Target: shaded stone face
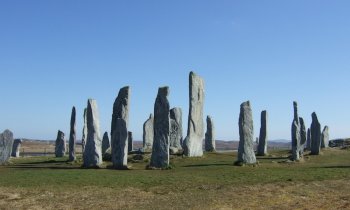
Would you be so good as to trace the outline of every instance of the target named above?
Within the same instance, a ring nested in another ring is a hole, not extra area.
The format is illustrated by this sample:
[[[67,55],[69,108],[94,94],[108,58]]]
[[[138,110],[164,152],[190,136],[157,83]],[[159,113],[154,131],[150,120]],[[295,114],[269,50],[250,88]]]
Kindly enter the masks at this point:
[[[84,109],[83,119],[84,121],[82,135],[82,154],[84,154],[85,147],[86,143],[87,133],[87,115],[86,117],[87,112],[87,108]]]
[[[102,141],[100,135],[100,129],[99,116],[97,104],[96,100],[90,99],[88,101],[86,116],[87,118],[87,135],[85,149],[83,156],[83,162],[84,160],[83,166],[88,168],[90,167],[94,168],[99,167],[102,163]]]
[[[162,87],[159,88],[157,97],[155,102],[154,109],[154,138],[151,159],[150,164],[150,168],[161,168],[161,169],[169,167],[169,149],[170,127],[170,107],[168,99],[169,87]]]
[[[133,151],[133,133],[129,131],[128,134],[128,150],[129,152]]]
[[[113,131],[116,127],[115,124],[118,118],[123,119],[125,120],[126,124],[127,128],[128,127],[129,117],[129,108],[130,100],[129,102],[130,94],[130,88],[131,87],[127,86],[120,89],[117,97],[114,103],[113,107],[113,111],[111,125],[111,136],[113,136]]]
[[[292,160],[299,160],[300,158],[300,153],[299,153],[301,137],[300,130],[300,123],[298,113],[298,107],[297,102],[293,102],[294,112],[294,118],[292,124],[291,130],[292,146]]]
[[[256,159],[254,151],[254,135],[253,124],[252,111],[249,100],[246,102],[242,103],[240,108],[239,125],[239,132],[240,138],[238,152],[238,158],[237,162],[244,164],[254,164],[256,163]]]
[[[65,135],[62,131],[59,130],[57,136],[55,144],[55,156],[58,157],[62,157],[64,156],[66,152],[66,148]]]
[[[20,147],[22,143],[22,140],[20,139],[15,139],[13,143],[12,151],[11,156],[14,157],[20,157]]]
[[[214,152],[216,150],[215,139],[215,130],[214,123],[211,117],[212,116],[207,116],[206,120],[207,124],[207,130],[205,136],[205,151],[210,152]]]
[[[307,150],[311,150],[311,132],[310,127],[307,131],[307,139],[306,148]]]
[[[102,154],[106,154],[105,153],[110,147],[110,140],[108,134],[108,132],[105,132],[103,136],[102,143]]]
[[[321,140],[321,126],[318,120],[316,113],[312,113],[312,117],[311,132],[311,154],[314,155],[318,155],[320,154]]]
[[[76,134],[76,110],[74,106],[72,109],[70,125],[70,129],[69,146],[69,161],[73,161],[77,158],[75,156],[75,152]]]
[[[3,164],[7,163],[10,158],[14,141],[13,137],[13,133],[9,130],[6,130],[2,133],[0,133],[0,165]]]
[[[143,125],[143,147],[144,151],[152,151],[154,135],[154,118],[152,114],[150,116]]]
[[[170,122],[171,126],[170,135],[170,147],[173,147],[179,149],[177,150],[182,149],[183,134],[182,123],[182,112],[181,108],[176,107],[170,110]]]
[[[329,127],[327,126],[325,126],[322,133],[321,138],[321,148],[328,148],[329,146]]]
[[[265,110],[261,112],[261,125],[259,138],[258,145],[257,154],[260,156],[264,156],[267,154],[267,150],[268,132],[268,114],[266,110]]]
[[[300,125],[300,142],[299,153],[301,157],[303,156],[305,147],[306,145],[307,137],[307,133],[305,125],[303,118],[300,117],[299,119]]]
[[[204,82],[202,78],[197,75],[193,72],[190,72],[189,79],[189,110],[188,125],[187,136],[185,139],[183,144],[184,154],[189,157],[201,157],[203,154],[203,148],[202,148],[204,136],[203,108],[204,104]]]

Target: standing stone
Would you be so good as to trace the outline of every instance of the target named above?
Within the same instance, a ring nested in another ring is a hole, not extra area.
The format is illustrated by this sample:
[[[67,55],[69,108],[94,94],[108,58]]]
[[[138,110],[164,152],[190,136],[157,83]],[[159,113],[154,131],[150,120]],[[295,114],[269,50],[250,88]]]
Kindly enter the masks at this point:
[[[59,130],[57,136],[55,144],[55,156],[58,157],[62,157],[64,156],[66,152],[66,148],[65,135],[62,131]]]
[[[92,99],[88,100],[86,116],[87,120],[87,135],[85,149],[83,156],[83,167],[90,168],[90,167],[94,168],[99,167],[102,163],[102,141],[100,135],[100,129],[99,116],[97,104],[96,100]]]
[[[318,120],[317,116],[315,112],[313,112],[312,115],[311,133],[311,154],[314,155],[318,155],[320,154],[321,140],[321,126]]]
[[[170,107],[168,99],[169,90],[168,86],[159,88],[157,96],[154,107],[154,139],[151,158],[150,164],[149,168],[158,168],[163,169],[169,167],[169,150],[170,128]]]
[[[256,157],[254,151],[254,135],[253,124],[252,111],[249,100],[246,102],[242,103],[240,107],[239,126],[239,132],[240,138],[238,152],[238,157],[237,164],[255,164],[256,162]]]
[[[75,151],[76,133],[76,110],[74,106],[73,106],[71,115],[70,128],[69,146],[69,161],[74,161],[76,159],[75,155]]]
[[[86,143],[87,133],[87,115],[86,117],[87,112],[87,108],[85,108],[84,111],[83,119],[84,121],[82,135],[82,154],[84,154],[85,147]]]
[[[298,114],[298,107],[297,102],[293,102],[294,112],[294,118],[292,124],[291,132],[292,144],[292,160],[294,160],[296,161],[300,159],[300,155],[299,152],[301,135],[300,134],[300,120]]]
[[[120,89],[117,97],[115,101],[113,106],[113,110],[111,126],[111,134],[112,140],[111,138],[112,157],[113,167],[116,169],[127,169],[128,145],[128,124],[129,120],[130,88],[127,86]]]
[[[190,72],[189,79],[189,110],[188,125],[187,136],[184,141],[183,148],[184,146],[184,154],[189,157],[201,157],[203,154],[203,150],[204,126],[203,117],[204,95],[204,82],[202,78],[194,73],[195,72]]]
[[[212,116],[207,116],[206,120],[207,126],[207,130],[205,134],[205,151],[210,152],[214,152],[216,151],[215,136],[215,130],[214,123],[211,117]]]
[[[321,148],[328,148],[329,146],[329,130],[328,126],[325,126],[322,133],[321,138]]]
[[[170,110],[170,123],[171,127],[170,132],[170,148],[172,148],[176,150],[182,150],[183,133],[182,126],[182,109],[177,107]]]
[[[306,128],[303,118],[299,117],[300,127],[300,142],[299,155],[302,157],[304,154],[304,150],[306,145],[307,137]]]
[[[154,132],[154,127],[153,122],[154,124],[154,118],[152,114],[150,114],[150,116],[145,122],[143,125],[143,150],[147,152],[152,151],[153,144]]]
[[[134,151],[133,150],[133,133],[129,131],[128,134],[128,152]]]
[[[307,138],[306,149],[310,151],[311,149],[311,132],[310,128],[308,128],[307,133]]]
[[[14,157],[20,157],[20,147],[22,143],[22,140],[20,139],[15,139],[13,143],[12,151],[11,156]]]
[[[259,138],[258,140],[258,144],[257,155],[262,156],[268,155],[267,154],[267,149],[268,133],[268,129],[267,131],[268,125],[268,114],[266,110],[265,110],[261,112],[261,125]]]
[[[6,130],[2,133],[0,133],[0,165],[7,163],[10,158],[14,141],[13,137],[13,133],[9,130]]]
[[[102,154],[103,156],[110,147],[110,138],[109,140],[108,132],[105,132],[103,136],[102,143]]]

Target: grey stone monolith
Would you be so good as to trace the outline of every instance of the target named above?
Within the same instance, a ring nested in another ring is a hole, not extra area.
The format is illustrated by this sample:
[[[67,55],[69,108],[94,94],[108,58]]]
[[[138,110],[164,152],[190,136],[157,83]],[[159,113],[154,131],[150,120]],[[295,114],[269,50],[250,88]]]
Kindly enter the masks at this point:
[[[154,107],[154,138],[151,158],[149,167],[154,168],[163,169],[169,167],[169,150],[170,128],[170,107],[168,99],[169,91],[169,87],[160,87],[157,96]]]
[[[85,149],[83,156],[83,167],[90,168],[99,168],[102,163],[102,141],[100,133],[100,128],[99,117],[98,108],[96,100],[92,99],[88,100],[86,116],[87,120],[87,135]]]
[[[14,144],[13,134],[10,130],[6,130],[2,133],[0,133],[0,165],[6,164],[9,160],[12,152],[13,142]]]
[[[307,134],[306,127],[304,121],[302,117],[299,117],[300,127],[300,146],[298,150],[299,150],[299,153],[300,157],[303,157],[307,139]]]
[[[87,115],[86,117],[87,112],[87,108],[84,109],[83,120],[83,124],[82,139],[82,154],[84,154],[85,147],[86,143],[87,133]]]
[[[202,78],[194,73],[195,72],[190,72],[189,79],[189,109],[188,124],[187,135],[183,143],[184,154],[189,157],[202,157],[203,153],[204,127],[203,116],[204,96],[205,98],[204,89],[204,82]]]
[[[176,107],[170,110],[170,123],[171,127],[170,132],[170,146],[171,148],[175,148],[178,150],[182,150],[183,135],[182,122],[182,109],[177,107]]]
[[[307,133],[307,138],[306,149],[310,151],[311,149],[311,132],[310,128],[308,128]]]
[[[300,155],[299,151],[300,147],[300,141],[301,137],[300,132],[300,120],[298,114],[298,107],[297,102],[294,101],[293,104],[294,112],[294,116],[291,129],[291,135],[292,143],[291,141],[292,147],[292,160],[296,161],[300,160]]]
[[[120,89],[117,97],[115,101],[113,106],[113,110],[111,126],[111,146],[113,167],[116,169],[127,169],[128,145],[128,127],[129,117],[130,95],[130,88],[131,87],[127,86]]]
[[[20,148],[22,143],[22,139],[15,139],[13,143],[12,151],[11,156],[14,157],[20,157]]]
[[[70,128],[69,146],[69,161],[73,161],[76,160],[75,152],[76,134],[76,110],[74,106],[73,106],[71,115]]]
[[[128,152],[134,151],[133,150],[133,134],[130,130],[128,133]]]
[[[65,155],[66,151],[66,146],[65,135],[62,131],[58,130],[57,136],[55,144],[55,156],[58,157],[63,157]]]
[[[329,127],[327,126],[325,126],[322,132],[321,137],[321,148],[328,148],[329,146]]]
[[[321,140],[321,126],[318,120],[317,116],[315,112],[313,112],[312,115],[311,133],[311,154],[314,155],[318,155],[320,154]]]
[[[111,146],[110,141],[108,134],[108,132],[105,132],[102,139],[102,155],[106,154],[105,153],[110,147]]]
[[[254,151],[254,137],[253,122],[252,111],[251,106],[249,101],[242,103],[240,107],[239,126],[239,134],[240,138],[238,152],[238,158],[236,163],[240,165],[243,164],[255,164],[256,162],[256,157]]]
[[[261,124],[259,137],[258,142],[257,155],[259,156],[263,156],[267,155],[267,150],[268,132],[268,114],[266,110],[265,110],[261,112]]]
[[[150,116],[145,122],[143,125],[143,150],[146,152],[150,152],[152,151],[154,135],[154,127],[153,122],[154,124],[154,118],[152,114],[150,114]]]
[[[205,134],[205,151],[210,152],[214,152],[216,151],[215,134],[215,130],[214,123],[211,116],[207,116],[206,120],[207,126],[207,130]]]

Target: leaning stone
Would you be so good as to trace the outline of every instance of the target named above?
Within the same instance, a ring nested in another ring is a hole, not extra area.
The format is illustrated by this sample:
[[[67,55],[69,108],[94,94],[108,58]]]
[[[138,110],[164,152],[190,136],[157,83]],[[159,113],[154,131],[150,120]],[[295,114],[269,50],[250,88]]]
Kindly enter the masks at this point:
[[[206,120],[207,124],[207,130],[205,134],[205,151],[210,152],[214,152],[216,150],[215,139],[215,130],[214,123],[211,117],[212,116],[207,116]]]
[[[184,141],[183,146],[184,150],[184,154],[189,157],[201,157],[203,154],[204,125],[203,119],[204,93],[204,82],[202,78],[194,73],[195,72],[190,72],[189,79],[189,110],[188,125],[187,136]]]
[[[88,101],[86,117],[87,115],[87,136],[84,154],[83,155],[83,167],[90,168],[90,167],[95,168],[99,168],[102,163],[102,142],[100,134],[100,130],[99,115],[96,100],[90,99]]]
[[[76,159],[75,155],[75,151],[76,133],[76,110],[74,106],[73,106],[71,115],[70,128],[69,146],[69,161],[74,161]]]
[[[102,143],[102,155],[104,155],[107,149],[108,150],[110,147],[110,140],[108,134],[108,132],[105,132],[103,136]]]
[[[11,156],[14,157],[20,157],[20,147],[22,143],[22,140],[20,139],[15,139],[13,145],[12,149],[12,153]]]
[[[159,88],[157,96],[154,107],[154,139],[151,158],[149,168],[154,168],[163,169],[168,168],[169,164],[169,149],[170,127],[170,107],[168,99],[169,90],[168,86]]]
[[[292,160],[296,161],[300,160],[300,153],[299,153],[301,137],[300,132],[300,123],[298,113],[298,107],[297,102],[293,102],[294,112],[294,118],[292,124],[291,132],[292,144]]]
[[[328,126],[325,126],[321,135],[321,148],[328,148],[329,146],[329,130]]]
[[[256,162],[256,157],[254,151],[254,135],[253,124],[252,111],[249,100],[246,102],[242,103],[240,108],[239,125],[239,132],[240,138],[238,152],[238,158],[236,163],[237,165],[246,164],[255,164]]]
[[[302,158],[304,154],[305,145],[306,147],[307,136],[305,124],[303,118],[300,117],[299,119],[300,125],[300,144],[299,153]]]
[[[152,114],[151,114],[147,121],[143,124],[143,149],[145,152],[149,152],[152,151],[153,142],[154,134],[154,127],[153,122],[154,124],[154,118]]]
[[[314,155],[318,155],[320,154],[321,140],[321,126],[318,120],[316,113],[312,113],[312,117],[311,132],[311,154]]]
[[[6,130],[2,133],[0,133],[0,165],[6,164],[10,158],[12,150],[14,140],[13,138],[13,134],[10,130]]]
[[[132,152],[133,150],[133,133],[129,131],[128,134],[128,152]]]
[[[59,129],[57,136],[55,144],[55,156],[58,157],[63,157],[65,155],[66,151],[66,147],[65,134],[61,131]]]
[[[126,169],[128,168],[127,164],[128,152],[128,133],[127,129],[126,122],[124,119],[118,118],[115,122],[114,124],[115,128],[113,129],[112,144],[111,149],[112,147],[112,156],[113,168],[118,169]]]
[[[259,136],[258,143],[257,155],[262,156],[268,155],[267,154],[267,150],[268,132],[268,114],[266,110],[265,110],[261,112],[261,125],[260,132]]]
[[[171,126],[170,135],[170,147],[175,147],[179,149],[177,150],[181,150],[182,148],[183,135],[182,126],[182,112],[181,108],[176,107],[170,110],[170,122]]]

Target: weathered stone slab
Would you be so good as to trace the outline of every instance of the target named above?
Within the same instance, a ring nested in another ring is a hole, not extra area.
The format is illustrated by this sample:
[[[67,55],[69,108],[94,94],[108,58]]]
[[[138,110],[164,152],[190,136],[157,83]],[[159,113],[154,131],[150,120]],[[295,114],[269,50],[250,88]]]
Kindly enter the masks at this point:
[[[87,115],[86,117],[87,112],[87,108],[84,109],[83,119],[84,123],[83,124],[82,139],[82,154],[84,154],[85,147],[86,143],[87,133]]]
[[[147,152],[152,151],[154,135],[154,128],[153,124],[154,122],[154,118],[152,114],[150,114],[150,116],[145,122],[143,125],[143,150]]]
[[[301,137],[300,132],[300,123],[298,113],[298,107],[297,102],[293,102],[294,112],[294,118],[292,124],[291,132],[292,144],[292,160],[296,161],[300,160],[300,153],[299,153]]]
[[[13,134],[10,130],[6,130],[2,133],[0,133],[0,165],[5,164],[7,163],[10,158],[12,150],[14,140],[13,138]]]
[[[310,128],[308,128],[307,133],[307,138],[306,149],[310,151],[311,149],[311,132]]]
[[[318,155],[320,154],[321,140],[321,126],[318,120],[317,116],[315,112],[313,112],[312,115],[311,133],[311,154],[314,155]]]
[[[262,156],[268,155],[267,154],[267,150],[268,132],[268,114],[266,110],[265,110],[261,112],[261,126],[260,131],[259,138],[258,142],[257,155]]]
[[[128,152],[134,151],[133,150],[133,133],[129,131],[128,134]]]
[[[75,152],[76,134],[76,110],[74,106],[73,106],[71,115],[70,128],[69,146],[69,161],[73,161],[77,158],[75,156]]]
[[[102,155],[104,155],[107,150],[111,147],[109,136],[108,137],[108,132],[105,132],[103,136],[102,143]]]
[[[113,129],[112,144],[111,146],[112,150],[112,156],[113,168],[118,169],[126,169],[128,168],[127,164],[128,152],[128,132],[126,122],[124,119],[118,118],[117,119],[114,123],[115,128]]]
[[[177,150],[182,150],[183,135],[182,122],[182,112],[181,108],[176,107],[170,110],[170,122],[171,126],[170,135],[170,147],[173,147],[179,149]]]
[[[215,136],[215,130],[214,123],[211,116],[207,116],[206,120],[207,124],[207,130],[205,136],[205,151],[209,152],[213,152],[216,151]]]
[[[63,157],[65,155],[66,151],[66,147],[65,134],[61,131],[59,129],[57,136],[55,144],[55,156],[58,157]]]
[[[321,135],[321,148],[328,148],[329,146],[329,127],[327,126],[325,126]]]
[[[298,150],[299,150],[299,153],[300,157],[303,157],[304,153],[304,150],[306,145],[307,137],[306,128],[303,118],[299,117],[300,127],[300,146]]]
[[[120,89],[117,97],[113,105],[113,111],[111,125],[111,136],[113,136],[113,130],[117,128],[116,127],[115,124],[118,118],[122,119],[126,122],[126,126],[128,127],[129,117],[130,95],[130,87],[128,86],[126,86]]]
[[[12,152],[11,156],[14,157],[20,157],[20,149],[22,142],[22,140],[20,139],[15,139],[13,143]]]

